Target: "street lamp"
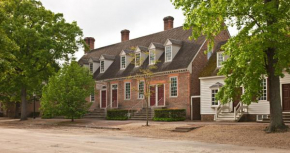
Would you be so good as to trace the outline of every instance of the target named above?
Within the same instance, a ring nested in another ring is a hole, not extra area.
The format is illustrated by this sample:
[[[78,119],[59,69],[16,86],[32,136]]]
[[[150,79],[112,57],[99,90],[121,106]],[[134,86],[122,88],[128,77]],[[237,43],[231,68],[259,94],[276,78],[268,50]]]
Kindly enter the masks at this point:
[[[34,103],[34,108],[33,117],[35,120],[35,101],[36,95],[37,94],[33,93]]]

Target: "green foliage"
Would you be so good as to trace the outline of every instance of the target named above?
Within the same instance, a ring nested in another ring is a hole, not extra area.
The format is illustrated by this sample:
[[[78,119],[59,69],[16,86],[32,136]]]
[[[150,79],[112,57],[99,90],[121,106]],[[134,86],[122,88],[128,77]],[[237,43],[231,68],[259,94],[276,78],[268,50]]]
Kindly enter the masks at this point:
[[[33,92],[39,92],[38,95],[40,95],[43,81],[47,81],[49,77],[59,70],[59,60],[69,60],[69,55],[73,54],[77,51],[79,46],[84,44],[84,41],[81,39],[82,35],[82,30],[78,27],[76,22],[68,23],[64,19],[62,14],[56,14],[44,8],[40,1],[33,0],[1,0],[0,3],[0,80],[0,92],[2,101],[20,101],[20,93],[22,93],[22,111],[26,111],[26,99],[29,100]],[[26,113],[22,112],[22,119],[26,119]]]
[[[127,112],[128,114],[128,110],[116,110],[112,109],[114,110],[108,110],[107,113],[106,119],[109,120],[126,120],[128,119]]]
[[[65,116],[72,119],[80,117],[87,113],[88,108],[92,105],[85,100],[94,90],[94,81],[92,78],[92,76],[87,68],[80,67],[76,61],[72,61],[71,64],[66,63],[62,69],[55,75],[49,78],[48,85],[43,87],[41,102],[41,109],[44,117]]]
[[[156,121],[184,121],[186,118],[186,110],[184,109],[157,109],[155,110],[154,111],[154,116],[153,120]]]
[[[229,57],[218,74],[227,76],[225,83],[226,83],[219,91],[217,98],[224,103],[230,102],[236,94],[234,89],[243,85],[245,93],[242,96],[242,101],[247,104],[251,103],[254,97],[257,97],[261,95],[261,80],[266,76],[272,76],[270,71],[271,67],[270,60],[275,60],[274,66],[275,76],[283,77],[283,70],[286,70],[289,74],[290,56],[290,39],[289,35],[290,15],[290,0],[284,0],[249,1],[239,0],[232,1],[224,0],[210,0],[206,1],[194,0],[174,0],[173,4],[178,8],[182,9],[186,18],[184,25],[185,30],[186,29],[192,28],[193,33],[191,38],[196,38],[202,35],[206,36],[210,43],[209,51],[212,47],[214,37],[228,26],[234,26],[238,28],[239,32],[236,36],[231,37],[227,43],[223,46],[224,54],[229,56]],[[271,52],[273,52],[274,56],[270,57]]]

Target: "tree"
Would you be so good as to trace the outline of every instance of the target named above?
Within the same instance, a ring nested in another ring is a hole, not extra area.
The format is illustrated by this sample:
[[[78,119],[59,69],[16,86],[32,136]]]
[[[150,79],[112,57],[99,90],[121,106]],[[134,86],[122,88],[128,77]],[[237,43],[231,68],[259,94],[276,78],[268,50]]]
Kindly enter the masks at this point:
[[[84,41],[81,39],[82,35],[82,30],[78,27],[76,22],[68,23],[64,19],[62,14],[57,14],[45,9],[39,1],[33,0],[0,0],[0,6],[3,10],[6,18],[0,25],[5,35],[18,46],[18,50],[6,50],[12,58],[8,59],[12,71],[5,70],[3,75],[0,80],[0,93],[9,91],[10,94],[19,94],[21,98],[21,120],[27,120],[27,98],[40,86],[43,81],[47,81],[49,76],[55,73],[59,69],[59,65],[58,61],[63,59],[68,60],[69,55],[74,53],[78,50],[78,46],[84,44]]]
[[[200,35],[205,35],[210,43],[209,51],[213,45],[213,39],[221,30],[226,29],[226,26],[236,26],[239,31],[237,35],[231,38],[223,47],[226,55],[229,55],[229,59],[223,63],[223,67],[218,74],[226,76],[225,84],[218,93],[217,97],[223,104],[231,101],[233,97],[237,94],[234,89],[241,86],[245,89],[242,98],[243,103],[250,105],[252,101],[257,102],[256,97],[260,96],[262,87],[261,82],[264,77],[268,77],[270,98],[270,111],[271,119],[270,124],[266,129],[269,133],[278,130],[283,130],[287,128],[284,123],[282,117],[282,113],[280,91],[280,77],[284,77],[283,72],[285,70],[290,73],[289,65],[290,63],[290,39],[289,34],[290,12],[290,1],[286,0],[276,0],[250,1],[238,0],[234,1],[222,0],[210,0],[206,1],[194,0],[176,0],[172,3],[178,8],[182,8],[186,17],[184,28],[187,29],[192,28],[193,33],[191,38],[196,38]]]
[[[42,94],[41,103],[41,109],[44,115],[51,117],[56,116],[65,116],[71,119],[72,123],[76,117],[77,119],[87,113],[89,107],[90,107],[91,103],[89,103],[85,100],[94,90],[94,86],[95,84],[91,74],[87,68],[81,67],[79,65],[75,60],[70,64],[66,63],[63,68],[61,68],[59,72],[55,75],[49,78],[48,86],[44,86]]]

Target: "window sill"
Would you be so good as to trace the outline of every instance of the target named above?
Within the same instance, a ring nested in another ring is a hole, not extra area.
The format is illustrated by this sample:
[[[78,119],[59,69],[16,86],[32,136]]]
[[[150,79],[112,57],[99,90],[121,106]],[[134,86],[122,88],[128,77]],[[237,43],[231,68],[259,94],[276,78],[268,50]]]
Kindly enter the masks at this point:
[[[170,96],[170,98],[178,98],[178,96]]]
[[[217,105],[211,105],[212,108],[217,108],[219,106]]]

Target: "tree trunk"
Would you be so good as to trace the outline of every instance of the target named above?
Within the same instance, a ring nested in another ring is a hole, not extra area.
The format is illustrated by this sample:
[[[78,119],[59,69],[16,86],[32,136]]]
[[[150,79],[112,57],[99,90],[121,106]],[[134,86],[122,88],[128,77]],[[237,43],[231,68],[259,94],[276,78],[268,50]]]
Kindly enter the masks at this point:
[[[148,115],[149,117],[148,112],[148,97],[146,100],[146,126],[150,126],[149,125],[148,121],[149,123],[149,119]]]
[[[71,122],[74,122],[74,117],[72,115]]]
[[[270,102],[270,114],[271,118],[270,120],[270,124],[266,129],[267,132],[283,131],[287,129],[287,126],[284,124],[282,116],[282,110],[280,92],[280,77],[275,75],[275,69],[274,65],[277,63],[277,59],[274,59],[275,51],[275,49],[271,48],[269,48],[267,52],[268,63],[267,68],[269,84]]]
[[[27,120],[27,104],[26,97],[27,93],[26,92],[26,88],[24,87],[22,87],[21,92],[21,116],[20,120],[23,121],[23,120]]]

